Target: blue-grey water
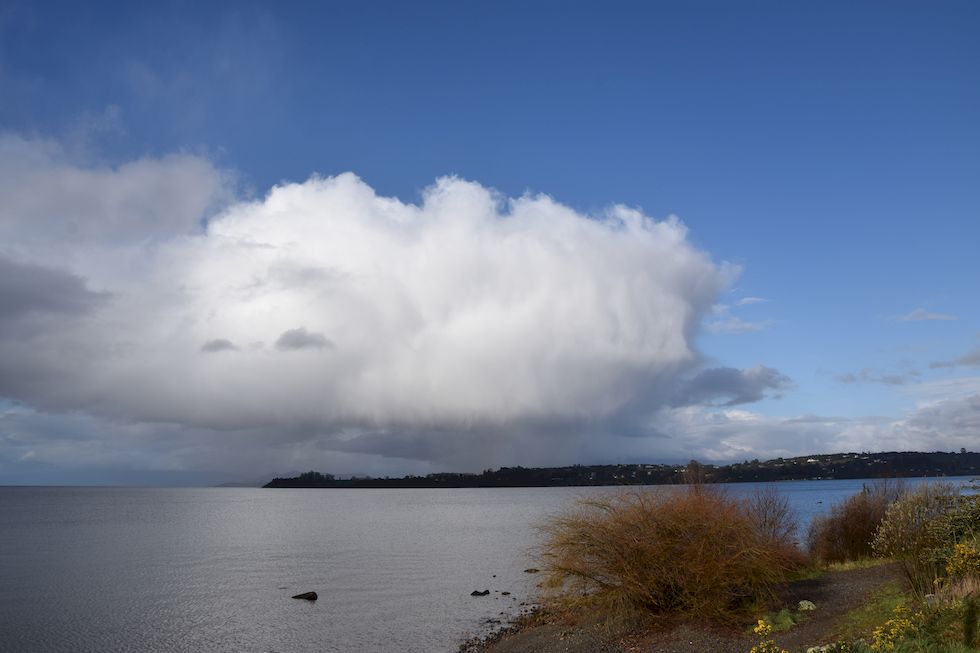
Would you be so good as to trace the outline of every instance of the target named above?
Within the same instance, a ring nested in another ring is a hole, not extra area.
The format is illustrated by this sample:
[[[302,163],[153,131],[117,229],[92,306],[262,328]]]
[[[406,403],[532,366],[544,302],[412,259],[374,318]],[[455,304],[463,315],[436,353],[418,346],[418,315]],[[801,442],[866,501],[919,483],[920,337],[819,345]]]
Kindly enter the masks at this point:
[[[505,619],[518,613],[521,602],[533,600],[535,577],[521,571],[535,564],[536,525],[578,499],[614,488],[315,490],[0,487],[0,652],[215,651],[350,651],[452,652],[465,637],[484,631],[488,619]],[[779,483],[803,525],[838,500],[862,489],[863,481],[802,481]],[[315,590],[321,598],[314,603],[289,599],[294,593]],[[753,492],[757,484],[727,485],[735,493]],[[489,597],[470,597],[473,589],[491,589]]]

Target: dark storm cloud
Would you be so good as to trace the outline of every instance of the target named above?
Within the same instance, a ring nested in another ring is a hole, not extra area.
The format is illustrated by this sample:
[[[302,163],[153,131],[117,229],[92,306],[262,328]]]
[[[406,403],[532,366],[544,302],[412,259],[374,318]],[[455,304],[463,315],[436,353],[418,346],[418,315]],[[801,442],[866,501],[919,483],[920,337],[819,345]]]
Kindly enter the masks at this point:
[[[767,391],[773,391],[773,395],[777,396],[791,385],[791,380],[777,370],[760,365],[746,370],[724,367],[705,369],[679,387],[674,396],[672,404],[676,406],[683,406],[701,404],[717,404],[728,406],[757,402],[765,398]]]
[[[86,286],[84,279],[68,272],[28,263],[20,263],[0,256],[0,320],[8,320],[30,315],[45,314],[74,314],[86,312],[107,298],[107,294],[90,291]]]
[[[58,404],[63,408],[73,410],[77,405],[61,392],[76,363],[77,349],[62,356],[48,351],[50,333],[55,330],[75,336],[84,332],[88,317],[103,304],[108,304],[109,294],[91,291],[82,277],[56,268],[30,263],[22,263],[0,255],[0,398],[33,398],[44,405],[55,396],[66,399]]]

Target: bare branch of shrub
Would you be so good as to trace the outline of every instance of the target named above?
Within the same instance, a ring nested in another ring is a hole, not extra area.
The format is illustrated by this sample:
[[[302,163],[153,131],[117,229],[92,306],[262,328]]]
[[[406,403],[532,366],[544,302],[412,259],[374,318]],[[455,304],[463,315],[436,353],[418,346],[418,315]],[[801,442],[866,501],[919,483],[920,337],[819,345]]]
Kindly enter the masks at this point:
[[[744,502],[701,488],[678,491],[633,491],[579,504],[574,509],[550,521],[544,528],[546,538],[543,549],[546,584],[554,593],[554,601],[568,608],[586,608],[605,617],[623,621],[642,616],[665,614],[694,614],[707,619],[727,620],[750,603],[771,597],[774,589],[803,559],[791,542],[779,541],[771,535],[785,530],[784,526],[760,528]]]

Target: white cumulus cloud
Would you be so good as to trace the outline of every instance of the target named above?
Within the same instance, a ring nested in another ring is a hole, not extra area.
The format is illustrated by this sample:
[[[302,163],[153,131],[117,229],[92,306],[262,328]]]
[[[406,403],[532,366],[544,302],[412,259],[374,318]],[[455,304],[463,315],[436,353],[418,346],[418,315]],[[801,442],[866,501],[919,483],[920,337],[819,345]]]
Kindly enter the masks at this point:
[[[15,320],[0,321],[0,395],[38,410],[220,433],[275,433],[283,441],[314,441],[327,450],[478,465],[484,455],[546,441],[584,451],[612,432],[643,432],[648,415],[679,401],[677,387],[690,387],[689,402],[734,403],[754,401],[789,382],[775,370],[711,372],[708,392],[695,339],[702,321],[738,272],[690,244],[685,226],[675,219],[658,220],[618,205],[599,215],[584,215],[542,194],[507,199],[480,184],[451,177],[435,181],[416,205],[380,195],[352,173],[279,186],[257,201],[231,201],[231,177],[200,156],[178,155],[104,168],[79,163],[50,143],[7,137],[0,141],[0,243],[0,263],[16,270],[41,270],[50,281],[25,300],[23,288],[14,289],[24,308]]]

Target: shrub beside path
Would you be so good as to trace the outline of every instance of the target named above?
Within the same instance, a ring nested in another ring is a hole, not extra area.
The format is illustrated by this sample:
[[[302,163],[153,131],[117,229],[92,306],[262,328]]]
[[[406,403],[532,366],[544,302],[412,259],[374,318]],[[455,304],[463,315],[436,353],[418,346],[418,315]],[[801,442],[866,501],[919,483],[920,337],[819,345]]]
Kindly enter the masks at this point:
[[[660,628],[624,637],[611,638],[600,626],[573,626],[557,621],[514,630],[505,634],[496,641],[476,650],[493,653],[746,653],[758,640],[748,631],[749,624],[742,632],[686,623],[670,628]],[[811,600],[817,607],[804,621],[789,630],[772,634],[773,638],[780,647],[792,652],[805,651],[807,647],[834,641],[839,638],[842,617],[865,603],[872,593],[889,583],[901,580],[901,575],[895,564],[843,571],[828,572],[816,579],[797,581],[788,586],[782,598],[783,607],[795,608],[800,600]]]

